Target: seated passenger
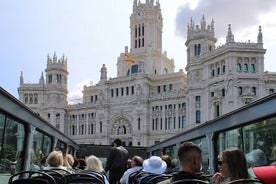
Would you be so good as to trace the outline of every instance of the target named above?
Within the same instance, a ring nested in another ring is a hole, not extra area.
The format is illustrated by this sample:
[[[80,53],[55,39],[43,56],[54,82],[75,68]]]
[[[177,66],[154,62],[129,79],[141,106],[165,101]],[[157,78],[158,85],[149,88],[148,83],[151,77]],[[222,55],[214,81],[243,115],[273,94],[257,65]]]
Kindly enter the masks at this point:
[[[248,167],[262,166],[267,165],[267,158],[264,152],[260,149],[255,149],[250,152],[246,154],[246,160],[248,164]]]
[[[166,162],[162,160],[159,156],[151,156],[150,158],[143,161],[143,171],[150,172],[148,173],[160,174],[164,173],[167,167],[167,166]]]
[[[172,178],[158,183],[159,184],[169,184],[175,181],[178,181],[184,179],[196,179],[200,180],[207,181],[207,179],[200,170],[201,169],[202,161],[202,150],[195,144],[191,142],[185,142],[180,145],[180,146],[178,150],[178,156],[180,164],[180,167],[181,171],[172,175]]]
[[[121,179],[120,178],[120,183],[123,184],[128,184],[129,176],[130,174],[140,170],[142,170],[143,159],[139,156],[134,156],[131,161],[131,168],[130,168],[126,171],[124,173]]]
[[[240,179],[250,179],[250,174],[249,176],[247,165],[246,158],[244,154],[240,149],[236,148],[231,148],[233,149],[229,149],[222,151],[222,152],[219,156],[218,165],[220,172],[218,172],[213,175],[213,179],[215,183],[219,183],[221,184]]]
[[[165,172],[163,173],[167,174],[170,174],[176,172],[175,166],[173,162],[172,161],[171,157],[168,155],[164,155],[160,157],[163,159],[161,160],[164,160],[166,162],[167,166],[167,168]]]
[[[109,182],[107,178],[106,174],[103,168],[103,166],[101,160],[99,160],[96,156],[93,155],[89,156],[86,160],[86,165],[85,170],[88,171],[95,171],[100,173],[104,176],[105,184],[109,184]]]
[[[68,171],[66,167],[63,166],[64,161],[63,159],[63,155],[61,151],[52,151],[48,156],[46,160],[46,164],[47,166],[43,169],[47,170],[54,169],[62,169]]]

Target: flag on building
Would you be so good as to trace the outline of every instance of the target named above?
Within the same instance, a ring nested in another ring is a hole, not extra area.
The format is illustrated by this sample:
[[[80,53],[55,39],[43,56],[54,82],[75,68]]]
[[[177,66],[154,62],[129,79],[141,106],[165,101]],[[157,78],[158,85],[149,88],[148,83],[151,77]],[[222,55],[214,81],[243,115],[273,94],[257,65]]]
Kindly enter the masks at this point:
[[[133,58],[127,54],[125,54],[125,61],[128,62],[134,63],[135,62]]]

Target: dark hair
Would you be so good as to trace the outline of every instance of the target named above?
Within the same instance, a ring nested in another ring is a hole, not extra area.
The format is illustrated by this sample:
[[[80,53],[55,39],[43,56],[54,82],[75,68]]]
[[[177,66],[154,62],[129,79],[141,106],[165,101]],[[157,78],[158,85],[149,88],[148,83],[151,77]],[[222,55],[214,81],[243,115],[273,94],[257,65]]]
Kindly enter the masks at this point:
[[[168,155],[162,155],[161,157],[163,161],[164,159],[165,163],[166,161],[167,167],[172,167],[172,161],[171,163],[172,160],[170,156]]]
[[[243,179],[245,179],[249,177],[248,171],[247,168],[247,164],[246,159],[244,154],[240,149],[236,148],[232,148],[230,149],[229,149],[222,151],[221,156],[222,158],[226,163],[228,167],[230,176],[230,180]]]
[[[191,142],[185,142],[181,144],[178,150],[178,155],[180,162],[189,162],[192,155],[197,154],[201,155],[202,154],[202,150],[195,144]]]
[[[143,164],[143,159],[139,156],[135,156],[131,159],[135,162],[136,166],[142,166]]]
[[[122,140],[118,138],[114,140],[113,143],[114,143],[118,146],[121,146],[122,144]]]

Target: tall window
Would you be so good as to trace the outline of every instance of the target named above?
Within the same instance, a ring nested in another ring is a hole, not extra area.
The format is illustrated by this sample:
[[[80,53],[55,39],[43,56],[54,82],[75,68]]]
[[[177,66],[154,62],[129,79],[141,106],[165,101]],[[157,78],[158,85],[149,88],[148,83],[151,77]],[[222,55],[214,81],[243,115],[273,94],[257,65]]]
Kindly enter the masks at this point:
[[[195,54],[194,52],[195,56],[199,56],[201,53],[201,45],[200,44],[196,44],[194,47]]]
[[[187,125],[187,121],[186,116],[182,116],[182,122],[181,120],[182,124],[182,127],[180,128],[185,128]]]
[[[257,72],[255,70],[255,66],[256,65],[252,64],[250,66],[250,72]]]
[[[196,110],[196,123],[200,123],[201,121],[201,114],[200,110]]]
[[[200,102],[200,96],[196,96],[196,102]]]
[[[248,72],[248,64],[244,64],[244,72]]]
[[[48,75],[48,82],[49,84],[52,83],[52,75],[50,75],[52,74]]]
[[[237,65],[237,71],[240,72],[241,72],[241,64],[239,62]]]

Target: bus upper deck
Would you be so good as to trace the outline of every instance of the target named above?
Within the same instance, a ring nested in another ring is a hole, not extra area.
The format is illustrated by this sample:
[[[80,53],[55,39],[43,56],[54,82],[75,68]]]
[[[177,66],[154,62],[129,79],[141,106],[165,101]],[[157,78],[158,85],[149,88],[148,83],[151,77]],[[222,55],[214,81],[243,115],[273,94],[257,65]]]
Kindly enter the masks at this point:
[[[272,94],[222,116],[198,126],[192,129],[185,131],[178,135],[147,148],[147,155],[159,155],[168,154],[173,158],[177,159],[177,151],[179,146],[182,142],[189,141],[193,142],[200,146],[203,152],[203,171],[208,174],[212,174],[218,170],[217,163],[217,157],[223,150],[234,147],[240,148],[245,154],[250,167],[269,165],[276,160],[276,153],[273,153],[276,149],[276,93]]]
[[[57,148],[63,150],[69,148],[71,154],[75,155],[79,148],[78,144],[72,140],[42,118],[36,113],[31,110],[17,99],[0,87],[0,183],[7,183],[7,180],[13,173],[26,170],[34,170],[39,168],[47,155],[53,150]]]

